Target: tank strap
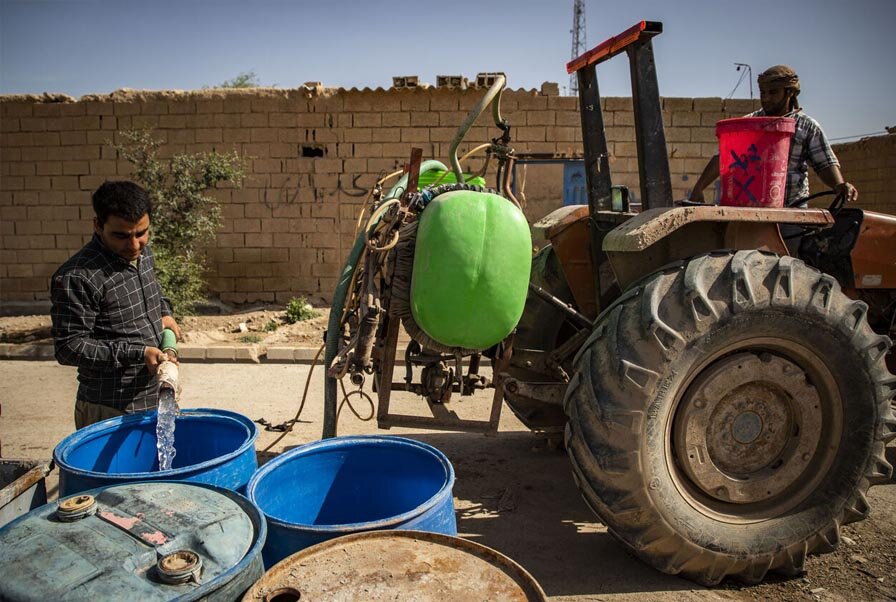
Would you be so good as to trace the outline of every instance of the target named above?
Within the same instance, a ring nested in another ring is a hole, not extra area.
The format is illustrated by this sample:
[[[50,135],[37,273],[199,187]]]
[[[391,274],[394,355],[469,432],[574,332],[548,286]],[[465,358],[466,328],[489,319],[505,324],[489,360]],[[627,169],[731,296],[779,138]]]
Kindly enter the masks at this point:
[[[433,200],[440,195],[449,192],[460,190],[495,194],[504,198],[497,190],[471,184],[453,183],[427,187],[421,190],[411,194],[408,202],[409,208],[422,212],[429,204]]]

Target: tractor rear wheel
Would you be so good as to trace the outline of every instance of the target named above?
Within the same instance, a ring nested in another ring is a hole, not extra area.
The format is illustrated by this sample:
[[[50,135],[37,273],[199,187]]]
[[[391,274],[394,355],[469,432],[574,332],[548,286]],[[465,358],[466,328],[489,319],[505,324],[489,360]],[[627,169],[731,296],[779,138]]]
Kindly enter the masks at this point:
[[[586,501],[614,535],[644,560],[664,572],[682,575],[704,584],[716,584],[727,576],[758,583],[770,569],[793,575],[801,571],[807,553],[831,551],[838,545],[840,525],[865,518],[869,510],[865,494],[869,486],[889,480],[894,468],[885,459],[885,444],[896,436],[896,423],[889,403],[896,392],[896,379],[884,365],[891,341],[873,332],[865,320],[866,304],[846,298],[835,279],[794,259],[755,251],[712,253],[662,269],[622,295],[602,317],[576,359],[576,368],[564,402],[568,417],[566,442],[576,480]]]

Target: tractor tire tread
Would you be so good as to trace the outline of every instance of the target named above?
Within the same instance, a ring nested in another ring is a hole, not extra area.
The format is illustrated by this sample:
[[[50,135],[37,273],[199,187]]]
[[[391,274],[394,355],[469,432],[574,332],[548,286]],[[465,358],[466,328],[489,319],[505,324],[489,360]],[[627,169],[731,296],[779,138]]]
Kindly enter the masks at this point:
[[[894,471],[885,456],[886,443],[896,438],[896,422],[891,405],[896,389],[896,378],[886,369],[885,358],[892,341],[873,332],[865,319],[867,305],[844,296],[836,280],[790,257],[782,257],[763,251],[712,252],[662,269],[627,291],[600,316],[591,336],[575,358],[575,371],[563,404],[569,419],[565,437],[575,479],[588,505],[608,528],[635,554],[667,574],[679,574],[705,585],[714,585],[729,576],[751,584],[761,581],[770,569],[790,575],[801,573],[807,554],[833,550],[839,542],[840,525],[867,517],[869,507],[865,494],[870,485],[889,481]],[[873,450],[840,511],[803,540],[765,549],[759,544],[751,555],[740,549],[700,544],[712,537],[706,533],[695,536],[684,527],[675,527],[650,493],[659,485],[645,473],[645,422],[653,418],[657,403],[649,403],[668,383],[669,361],[684,347],[705,336],[709,330],[741,314],[770,308],[792,315],[810,313],[817,316],[863,353],[876,409]],[[728,290],[727,298],[717,295],[720,285]]]

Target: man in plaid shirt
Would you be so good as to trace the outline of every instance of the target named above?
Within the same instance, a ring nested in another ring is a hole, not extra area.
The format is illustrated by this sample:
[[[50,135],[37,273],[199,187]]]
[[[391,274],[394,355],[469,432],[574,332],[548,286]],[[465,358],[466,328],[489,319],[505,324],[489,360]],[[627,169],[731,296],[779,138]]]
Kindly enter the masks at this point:
[[[113,416],[154,409],[158,402],[157,370],[161,362],[168,358],[159,348],[163,328],[171,328],[179,337],[179,329],[172,315],[170,304],[163,294],[155,275],[153,255],[148,245],[151,208],[151,199],[144,189],[131,182],[106,182],[93,193],[94,235],[91,241],[62,265],[51,280],[52,324],[56,358],[61,364],[77,366],[79,383],[75,409],[75,422],[77,429]]]
[[[820,179],[837,193],[845,195],[848,203],[858,198],[858,193],[852,185],[844,180],[839,168],[839,163],[817,121],[801,112],[797,98],[800,92],[799,78],[793,69],[785,65],[779,65],[770,68],[758,76],[762,109],[747,116],[782,116],[793,117],[796,121],[796,129],[791,141],[784,206],[806,206],[798,201],[809,196],[808,165],[812,166]],[[691,201],[704,202],[703,190],[719,176],[719,158],[717,154],[709,162],[695,185],[689,197]]]

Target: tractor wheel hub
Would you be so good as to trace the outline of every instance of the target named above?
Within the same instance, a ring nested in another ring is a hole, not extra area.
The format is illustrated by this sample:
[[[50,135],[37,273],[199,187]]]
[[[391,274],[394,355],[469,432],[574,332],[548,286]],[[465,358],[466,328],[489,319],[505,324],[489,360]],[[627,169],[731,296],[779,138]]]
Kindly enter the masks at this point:
[[[768,352],[745,352],[724,358],[712,364],[702,372],[688,389],[677,410],[673,434],[677,461],[691,481],[705,494],[717,500],[740,504],[761,502],[777,495],[798,481],[818,447],[820,434],[819,395],[799,366],[785,357]]]
[[[763,425],[762,420],[759,415],[752,411],[742,412],[735,420],[733,427],[733,434],[734,438],[738,443],[745,444],[753,442],[761,433]]]

